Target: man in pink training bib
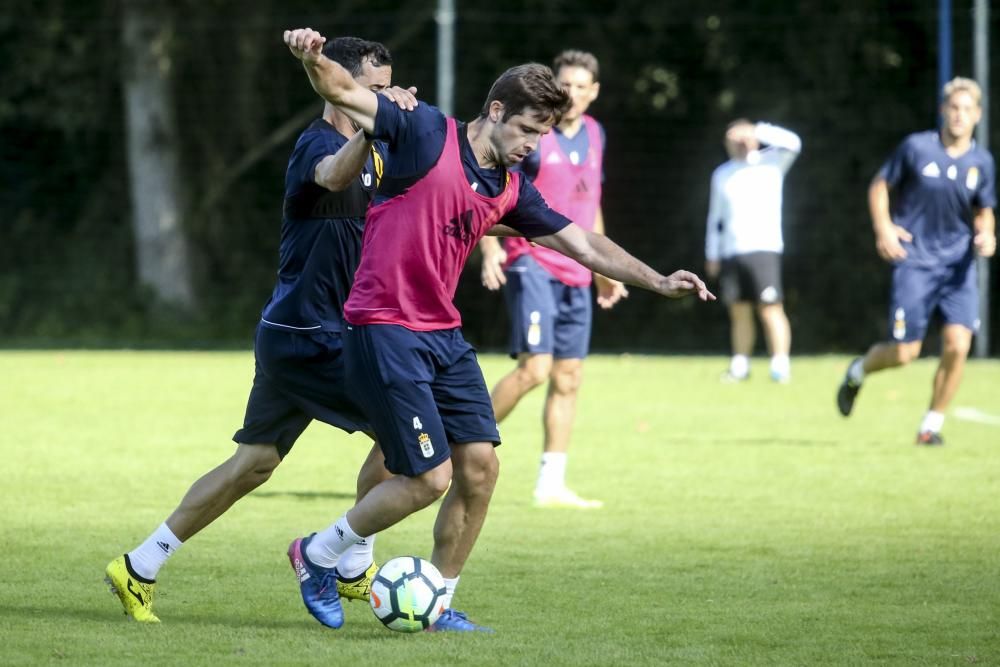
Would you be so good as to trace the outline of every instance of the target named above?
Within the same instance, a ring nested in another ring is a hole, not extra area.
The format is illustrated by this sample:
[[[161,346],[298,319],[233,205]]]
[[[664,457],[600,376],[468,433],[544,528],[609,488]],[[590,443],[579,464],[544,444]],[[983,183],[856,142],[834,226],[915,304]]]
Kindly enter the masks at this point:
[[[376,486],[329,528],[292,542],[289,553],[307,609],[322,623],[343,618],[335,588],[323,584],[334,576],[339,557],[364,536],[378,533],[444,496],[434,528],[432,561],[446,579],[445,611],[430,630],[489,631],[450,607],[458,579],[483,524],[500,467],[494,449],[500,441],[487,389],[473,349],[462,337],[460,316],[452,302],[462,267],[483,235],[501,225],[571,257],[599,273],[676,298],[696,293],[703,301],[715,299],[696,275],[683,270],[664,277],[604,237],[584,230],[550,208],[528,181],[507,170],[531,152],[567,109],[570,100],[547,67],[535,63],[511,68],[495,82],[477,119],[465,125],[422,102],[410,112],[397,112],[355,81],[344,68],[321,54],[325,38],[311,28],[285,32],[285,44],[302,62],[315,90],[377,140],[387,142],[385,171],[367,218],[360,262],[345,310],[347,379],[375,431],[391,477]]]

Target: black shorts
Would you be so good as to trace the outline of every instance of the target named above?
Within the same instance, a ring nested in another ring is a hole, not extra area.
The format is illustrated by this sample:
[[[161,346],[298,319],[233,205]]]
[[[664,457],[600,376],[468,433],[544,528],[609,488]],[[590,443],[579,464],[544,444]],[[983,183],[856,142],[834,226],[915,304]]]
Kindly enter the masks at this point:
[[[247,404],[243,428],[234,434],[233,441],[244,444],[275,444],[282,459],[289,451],[294,443],[314,418],[348,432],[360,431],[371,432],[371,427],[347,386],[341,334],[337,332],[324,332],[312,334],[289,333],[259,325],[255,342],[255,376]]]
[[[781,253],[761,251],[738,255],[722,260],[719,283],[723,303],[730,304],[737,302],[752,302],[758,304],[774,304],[783,302],[783,291],[781,279]]]

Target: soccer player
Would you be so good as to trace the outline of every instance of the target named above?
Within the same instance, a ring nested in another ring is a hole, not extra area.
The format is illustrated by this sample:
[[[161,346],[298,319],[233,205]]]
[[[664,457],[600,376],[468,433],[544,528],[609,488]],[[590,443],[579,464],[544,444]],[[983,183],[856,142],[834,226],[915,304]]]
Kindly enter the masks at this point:
[[[465,125],[422,103],[409,113],[394,108],[355,82],[348,72],[322,54],[323,36],[309,28],[284,32],[285,43],[303,65],[316,91],[341,109],[370,135],[388,143],[385,173],[367,218],[361,261],[345,308],[347,376],[374,428],[392,477],[379,483],[327,529],[293,541],[288,550],[306,607],[323,624],[336,628],[344,622],[337,592],[320,584],[339,568],[339,558],[363,536],[380,532],[444,495],[434,527],[432,560],[446,580],[445,610],[432,629],[455,631],[486,630],[450,607],[459,576],[482,527],[500,468],[494,449],[500,441],[490,400],[473,348],[462,338],[459,315],[452,301],[461,270],[483,234],[500,223],[580,261],[593,271],[673,297],[697,294],[703,301],[715,298],[696,275],[682,270],[663,277],[604,237],[585,231],[548,207],[532,184],[507,169],[522,160],[569,107],[569,98],[546,66],[531,64],[511,68],[494,83],[478,118]]]
[[[597,508],[603,503],[582,498],[565,485],[565,472],[578,392],[582,379],[583,361],[589,350],[592,316],[590,289],[592,275],[597,287],[597,303],[607,309],[628,294],[622,283],[596,274],[563,254],[520,238],[506,238],[502,247],[495,237],[484,237],[479,244],[483,253],[482,280],[487,289],[496,290],[503,286],[511,324],[510,353],[518,365],[497,383],[491,394],[496,421],[502,422],[526,393],[549,380],[543,415],[544,437],[541,463],[534,493],[535,505],[545,507]],[[605,137],[602,126],[586,112],[599,93],[599,66],[596,57],[584,51],[567,50],[556,56],[553,69],[557,79],[570,95],[572,104],[554,129],[539,140],[538,147],[521,162],[520,171],[533,183],[548,204],[583,229],[603,235],[604,223],[601,202]]]
[[[277,284],[262,314],[255,341],[256,371],[242,428],[232,437],[238,446],[233,456],[195,481],[172,514],[140,546],[110,562],[106,570],[107,579],[127,613],[140,622],[160,622],[152,609],[156,574],[170,556],[246,494],[266,482],[313,418],[349,432],[372,430],[345,383],[342,350],[342,310],[360,255],[365,210],[375,190],[381,160],[349,118],[330,104],[325,104],[322,117],[314,121],[299,137],[287,168]],[[392,56],[382,44],[345,36],[329,43],[324,52],[344,66],[364,90],[381,92],[407,107],[417,102],[409,91],[390,89]],[[334,590],[351,599],[367,599],[370,579],[376,569],[373,562],[374,537],[359,541],[341,562]],[[374,445],[357,478],[357,498],[388,476],[379,447]]]
[[[874,178],[867,193],[878,255],[893,266],[888,315],[891,340],[872,345],[864,356],[851,361],[837,395],[837,405],[843,416],[849,416],[866,374],[904,365],[918,357],[931,315],[938,310],[943,323],[941,358],[933,380],[930,406],[918,428],[917,445],[943,445],[941,432],[947,407],[958,389],[973,336],[978,327],[978,294],[975,256],[992,257],[996,248],[994,209],[996,202],[994,160],[988,151],[978,146],[971,137],[981,115],[981,89],[975,81],[958,76],[942,87],[941,130],[911,134],[902,142]]]
[[[705,248],[706,275],[719,278],[721,295],[728,307],[732,353],[729,369],[723,376],[723,381],[738,382],[749,378],[749,361],[755,342],[754,308],[761,322],[770,354],[770,377],[774,382],[787,383],[790,379],[790,325],[783,306],[783,293],[781,277],[783,180],[801,150],[801,139],[793,132],[770,124],[739,119],[727,126],[724,143],[729,159],[712,173]]]

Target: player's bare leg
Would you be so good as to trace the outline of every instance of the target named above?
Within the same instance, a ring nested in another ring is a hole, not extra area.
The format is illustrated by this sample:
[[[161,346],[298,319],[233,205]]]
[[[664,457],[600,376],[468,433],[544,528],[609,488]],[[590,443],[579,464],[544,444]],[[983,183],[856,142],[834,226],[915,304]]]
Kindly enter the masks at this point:
[[[452,457],[454,473],[452,484],[441,505],[434,526],[434,548],[431,562],[441,571],[446,587],[446,594],[442,600],[445,611],[430,631],[492,632],[491,628],[474,623],[464,614],[453,609],[451,605],[460,574],[483,526],[499,472],[499,461],[492,443],[480,443],[452,444]]]
[[[542,507],[557,507],[596,508],[603,505],[600,501],[583,499],[568,488],[565,482],[568,449],[575,419],[577,397],[583,374],[583,359],[559,359],[554,361],[548,387],[543,415],[544,427],[544,446],[541,464],[534,494],[535,505]]]
[[[520,399],[533,389],[546,381],[549,377],[553,362],[552,354],[537,354],[521,353],[518,358],[517,366],[510,372],[498,381],[491,394],[495,417],[498,423],[505,419],[516,406]]]
[[[762,304],[758,306],[758,314],[760,318],[771,358],[770,370],[771,378],[777,382],[788,382],[790,378],[790,363],[789,359],[791,335],[790,325],[782,303]]]
[[[493,443],[479,442],[452,445],[452,460],[454,471],[451,486],[440,507],[434,527],[434,548],[431,560],[446,579],[453,579],[458,577],[478,537],[485,519],[499,472],[499,463]]]
[[[851,414],[855,400],[864,379],[868,374],[887,369],[906,365],[919,357],[922,345],[922,340],[907,342],[881,342],[871,346],[865,355],[852,361],[837,392],[837,405],[840,412],[845,417]]]
[[[166,524],[181,542],[185,542],[224,513],[237,501],[268,480],[281,461],[276,445],[239,444],[234,454],[227,460],[198,479],[189,489],[174,512],[167,518]]]
[[[753,304],[749,302],[735,302],[729,305],[731,347],[733,356],[731,360],[729,369],[723,377],[724,381],[738,382],[747,379],[749,372],[749,358],[752,353],[755,342],[756,332],[754,318]]]
[[[941,433],[946,411],[958,389],[963,375],[972,339],[972,331],[962,325],[950,324],[942,327],[942,348],[940,360],[933,381],[933,391],[929,409],[922,420],[917,437],[917,444],[936,445],[943,444]]]

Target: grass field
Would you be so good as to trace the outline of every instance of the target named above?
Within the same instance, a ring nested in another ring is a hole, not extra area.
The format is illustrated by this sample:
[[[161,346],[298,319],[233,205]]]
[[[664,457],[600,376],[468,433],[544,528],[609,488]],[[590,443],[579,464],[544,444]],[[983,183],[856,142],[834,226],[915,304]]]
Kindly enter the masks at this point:
[[[945,448],[917,448],[911,443],[928,396],[933,361],[869,378],[850,421],[836,414],[832,397],[847,358],[794,359],[794,383],[777,387],[766,381],[766,363],[757,359],[754,379],[745,385],[719,385],[722,358],[596,357],[589,359],[569,470],[570,483],[583,495],[606,501],[601,511],[537,510],[529,505],[540,447],[541,392],[529,397],[502,427],[501,478],[484,532],[462,578],[454,605],[498,630],[494,636],[398,635],[383,629],[362,603],[347,604],[347,626],[336,632],[322,628],[304,612],[284,551],[291,538],[326,525],[348,507],[367,441],[318,424],[310,428],[271,481],[186,545],[160,573],[156,610],[164,623],[150,627],[126,621],[101,579],[106,561],[135,545],[163,520],[195,478],[232,452],[229,438],[240,423],[253,369],[250,353],[0,352],[3,488],[0,498],[0,665],[690,665],[956,665],[1000,663],[1000,426],[948,417]],[[1000,363],[976,361],[969,368],[955,406],[1000,414]],[[378,537],[376,555],[429,554],[432,507]],[[489,355],[482,360],[490,383],[508,368],[508,359]]]

